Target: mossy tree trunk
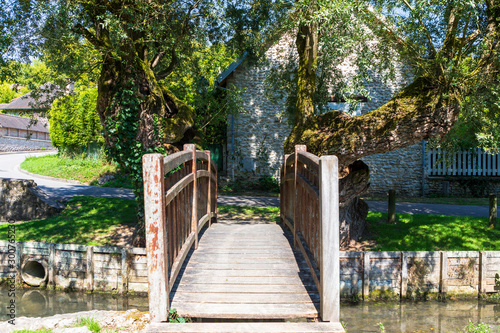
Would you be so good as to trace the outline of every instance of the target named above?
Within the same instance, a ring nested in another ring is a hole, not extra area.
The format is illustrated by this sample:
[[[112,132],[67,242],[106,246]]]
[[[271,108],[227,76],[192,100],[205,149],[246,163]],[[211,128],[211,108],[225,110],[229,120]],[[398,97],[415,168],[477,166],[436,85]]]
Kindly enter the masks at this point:
[[[296,144],[306,145],[309,152],[319,155],[335,155],[339,158],[340,170],[340,187],[341,245],[345,246],[352,240],[358,240],[363,234],[368,207],[358,196],[366,192],[369,186],[369,167],[359,159],[365,156],[386,152],[396,149],[407,147],[428,138],[443,136],[451,129],[459,114],[459,101],[438,81],[424,77],[418,78],[387,103],[378,109],[361,116],[353,117],[344,112],[332,111],[315,117],[313,104],[317,55],[317,34],[317,26],[300,26],[297,35],[297,49],[299,58],[297,115],[295,125],[284,146],[286,153],[292,153]]]

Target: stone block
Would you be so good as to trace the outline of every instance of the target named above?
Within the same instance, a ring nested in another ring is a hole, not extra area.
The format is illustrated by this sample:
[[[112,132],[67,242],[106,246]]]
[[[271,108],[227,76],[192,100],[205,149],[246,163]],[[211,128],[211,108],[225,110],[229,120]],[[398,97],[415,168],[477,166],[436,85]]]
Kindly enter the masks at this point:
[[[43,219],[54,215],[60,212],[65,206],[48,197],[47,194],[37,187],[37,184],[32,180],[27,180],[0,178],[0,221],[26,221],[38,219]]]

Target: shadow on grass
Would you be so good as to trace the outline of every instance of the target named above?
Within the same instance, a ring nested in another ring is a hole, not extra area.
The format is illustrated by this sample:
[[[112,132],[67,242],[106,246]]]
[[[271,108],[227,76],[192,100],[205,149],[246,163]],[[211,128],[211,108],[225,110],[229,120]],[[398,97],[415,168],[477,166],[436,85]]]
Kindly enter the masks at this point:
[[[21,241],[34,241],[54,243],[63,243],[93,245],[104,245],[106,240],[101,237],[110,234],[119,225],[136,223],[136,204],[134,200],[110,198],[84,197],[73,197],[68,203],[66,207],[59,215],[43,220],[24,222],[19,223],[15,225],[16,240]],[[7,235],[7,225],[0,225],[0,239],[6,239]],[[100,241],[96,239],[100,237]]]
[[[387,213],[380,213],[370,212],[367,218],[369,232],[373,234],[378,245],[376,249],[383,251],[420,251],[453,250],[459,251],[470,250],[498,250],[500,247],[500,230],[492,229],[488,227],[488,218],[446,216],[440,215],[421,215],[397,214],[398,223],[394,224],[387,224]]]

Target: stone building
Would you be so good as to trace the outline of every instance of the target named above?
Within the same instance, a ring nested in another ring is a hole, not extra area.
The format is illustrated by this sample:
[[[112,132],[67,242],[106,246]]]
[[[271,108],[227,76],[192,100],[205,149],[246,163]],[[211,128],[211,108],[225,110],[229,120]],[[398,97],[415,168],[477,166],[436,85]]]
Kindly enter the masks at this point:
[[[272,66],[279,62],[287,61],[289,53],[294,51],[293,39],[284,37],[269,47],[266,53],[267,63],[262,66],[249,66],[244,57],[235,62],[218,77],[218,85],[224,87],[234,86],[243,91],[242,99],[244,104],[245,113],[229,117],[226,161],[228,176],[243,177],[267,175],[278,177],[280,165],[284,158],[283,144],[290,132],[291,126],[283,114],[283,106],[269,101],[265,96],[265,86],[264,81]],[[377,192],[383,192],[387,186],[393,186],[398,177],[393,181],[382,175],[389,169],[398,168],[402,163],[400,157],[410,155],[419,149],[415,146],[394,152],[368,157],[363,160],[372,168],[372,189]],[[353,115],[359,115],[377,108],[386,102],[407,83],[400,70],[395,80],[384,83],[380,77],[374,75],[373,80],[366,85],[370,98],[362,101]],[[415,170],[414,179],[407,179],[408,185],[401,185],[401,188],[412,188],[408,192],[413,195],[420,193],[418,170]],[[333,109],[345,109],[346,105],[333,99],[329,105]],[[345,73],[353,72],[353,66],[346,60],[341,69]],[[412,156],[411,160],[418,160],[417,156]]]

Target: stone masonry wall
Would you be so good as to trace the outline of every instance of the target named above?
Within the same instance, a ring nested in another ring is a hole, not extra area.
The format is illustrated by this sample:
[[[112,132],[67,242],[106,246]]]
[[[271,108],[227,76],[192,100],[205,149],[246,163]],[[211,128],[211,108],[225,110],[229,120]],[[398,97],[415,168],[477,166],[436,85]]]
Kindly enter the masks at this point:
[[[264,82],[269,70],[268,66],[250,67],[244,63],[236,69],[228,80],[228,84],[244,90],[242,97],[245,113],[237,115],[234,120],[234,132],[235,144],[233,157],[231,115],[228,124],[227,150],[228,154],[227,165],[228,174],[232,175],[233,167],[236,176],[249,176],[272,175],[278,178],[279,168],[284,156],[283,144],[291,130],[288,120],[282,116],[283,109],[281,105],[272,103],[266,99]],[[267,49],[266,56],[273,61],[284,61],[288,53],[291,40],[283,37],[279,42]]]
[[[370,186],[368,195],[378,196],[382,196],[386,195],[388,190],[392,189],[396,190],[397,195],[412,197],[413,196],[421,196],[422,190],[422,147],[420,143],[406,148],[400,149],[385,153],[369,156],[361,159],[370,167]]]
[[[56,149],[52,146],[51,141],[31,139],[27,140],[23,138],[7,137],[0,137],[0,152],[26,151],[31,151],[43,149],[43,148],[48,149]]]

